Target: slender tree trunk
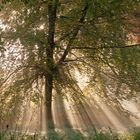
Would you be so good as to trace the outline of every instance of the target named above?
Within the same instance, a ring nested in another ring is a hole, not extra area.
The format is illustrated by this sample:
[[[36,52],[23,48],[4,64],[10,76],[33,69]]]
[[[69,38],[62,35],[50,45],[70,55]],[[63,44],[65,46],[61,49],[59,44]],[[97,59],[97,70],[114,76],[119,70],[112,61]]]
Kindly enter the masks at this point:
[[[54,64],[53,55],[54,45],[55,47],[54,38],[55,28],[56,16],[58,0],[53,0],[49,2],[48,9],[48,36],[46,48],[46,62],[45,60],[46,65],[45,80],[45,94],[46,116],[46,124],[47,122],[46,126],[47,130],[54,129],[54,125],[52,113],[52,98],[53,82],[53,72]]]

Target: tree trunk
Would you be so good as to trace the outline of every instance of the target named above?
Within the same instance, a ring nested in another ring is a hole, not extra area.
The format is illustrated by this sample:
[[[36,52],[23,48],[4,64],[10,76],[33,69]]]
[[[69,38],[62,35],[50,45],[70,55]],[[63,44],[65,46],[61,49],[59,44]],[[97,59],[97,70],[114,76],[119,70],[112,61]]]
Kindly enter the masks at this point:
[[[46,126],[47,130],[54,129],[54,126],[52,112],[52,98],[53,82],[53,65],[54,67],[53,58],[53,46],[48,45],[46,49],[46,65],[45,80],[45,102],[46,108],[45,106],[46,112],[45,110],[46,114],[46,124],[47,122]]]
[[[46,112],[45,110],[46,114],[46,124],[47,122],[46,126],[47,130],[54,129],[54,125],[52,113],[52,91],[53,83],[53,79],[52,75],[46,75],[45,78],[45,104],[46,108],[45,106]]]
[[[54,125],[52,113],[52,98],[53,82],[53,71],[54,67],[53,52],[55,44],[54,41],[55,28],[56,16],[58,1],[59,0],[53,0],[49,2],[48,7],[48,36],[46,48],[46,59],[45,64],[46,64],[45,81],[45,97],[46,113],[46,124],[47,122],[46,126],[47,130],[49,130],[54,129]]]

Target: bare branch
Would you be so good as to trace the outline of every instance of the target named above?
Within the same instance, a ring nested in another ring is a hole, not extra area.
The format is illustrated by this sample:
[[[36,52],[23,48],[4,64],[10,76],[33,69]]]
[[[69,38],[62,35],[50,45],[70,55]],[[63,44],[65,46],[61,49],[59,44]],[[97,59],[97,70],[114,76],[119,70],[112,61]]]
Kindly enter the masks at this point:
[[[112,46],[106,47],[108,46],[98,47],[72,47],[71,50],[75,50],[73,49],[78,50],[93,50],[106,49],[120,49],[129,48],[140,47],[140,43],[136,44],[129,45],[121,46]]]

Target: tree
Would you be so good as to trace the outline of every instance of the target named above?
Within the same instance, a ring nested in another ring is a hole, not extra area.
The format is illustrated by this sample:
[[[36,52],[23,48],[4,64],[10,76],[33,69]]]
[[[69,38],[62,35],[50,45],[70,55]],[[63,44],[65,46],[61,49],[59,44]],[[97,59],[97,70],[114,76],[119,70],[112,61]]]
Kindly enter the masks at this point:
[[[3,1],[4,6],[1,12],[1,20],[5,26],[5,30],[2,31],[2,35],[3,45],[7,52],[6,56],[2,58],[1,64],[6,74],[2,81],[3,83],[0,88],[2,92],[1,95],[3,102],[9,102],[11,110],[27,97],[31,96],[33,90],[33,97],[39,98],[38,97],[37,89],[41,81],[44,85],[44,93],[46,101],[46,119],[48,120],[46,125],[48,129],[54,129],[54,126],[52,114],[52,98],[53,90],[65,96],[65,92],[69,93],[74,102],[83,104],[82,103],[84,95],[77,82],[77,77],[74,71],[78,71],[82,74],[86,74],[91,87],[95,88],[99,85],[99,94],[103,93],[103,97],[107,98],[109,103],[112,103],[119,107],[119,109],[123,109],[120,104],[119,100],[130,97],[139,91],[140,79],[140,65],[138,60],[139,58],[139,44],[134,44],[128,43],[128,34],[132,31],[131,20],[135,19],[135,13],[139,6],[139,1],[130,0],[122,1],[104,0],[100,1],[96,0],[76,0],[78,1],[70,0],[65,1],[61,0],[47,0],[49,1],[41,0],[40,1],[34,0],[10,0],[8,1]],[[131,90],[123,95],[121,88],[125,86]],[[112,94],[109,94],[109,89]]]

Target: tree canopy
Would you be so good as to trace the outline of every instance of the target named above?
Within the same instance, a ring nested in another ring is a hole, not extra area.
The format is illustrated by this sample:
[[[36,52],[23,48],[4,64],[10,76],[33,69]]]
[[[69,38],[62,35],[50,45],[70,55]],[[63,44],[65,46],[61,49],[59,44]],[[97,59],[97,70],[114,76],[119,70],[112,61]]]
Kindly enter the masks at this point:
[[[127,0],[123,1],[117,0],[54,0],[2,0],[0,17],[1,39],[0,49],[1,53],[0,64],[1,65],[0,72],[0,100],[1,98],[0,107],[3,115],[12,112],[19,107],[19,104],[22,104],[24,100],[31,100],[37,103],[41,97],[40,92],[44,92],[46,100],[46,107],[51,108],[46,112],[49,114],[48,119],[52,123],[48,124],[49,128],[53,127],[51,109],[52,95],[54,91],[61,95],[68,100],[71,100],[77,104],[82,104],[86,95],[87,97],[86,89],[91,89],[92,92],[99,95],[106,100],[108,104],[110,104],[123,111],[128,113],[121,105],[121,101],[125,99],[129,99],[136,96],[140,91],[139,84],[140,86],[140,46],[138,41],[129,39],[135,26],[132,21],[137,19],[136,13],[139,13],[140,1],[138,0]],[[84,90],[81,86],[79,80],[81,75],[83,78],[84,84]],[[41,88],[45,86],[45,91]]]

